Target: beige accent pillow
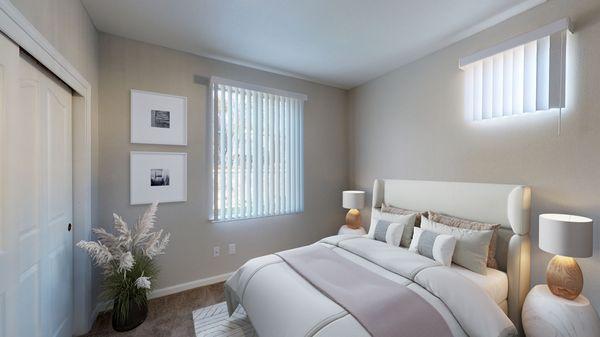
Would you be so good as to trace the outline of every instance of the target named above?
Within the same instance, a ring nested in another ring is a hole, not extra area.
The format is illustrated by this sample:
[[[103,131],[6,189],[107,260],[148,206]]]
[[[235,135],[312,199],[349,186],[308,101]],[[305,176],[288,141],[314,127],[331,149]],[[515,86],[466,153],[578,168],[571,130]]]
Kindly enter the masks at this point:
[[[393,206],[388,205],[384,203],[382,203],[381,210],[381,212],[388,213],[405,215],[416,214],[416,217],[414,226],[416,227],[420,227],[421,218],[422,216],[427,217],[427,212],[423,212],[405,209]]]
[[[452,260],[453,262],[479,274],[486,275],[487,271],[486,265],[488,252],[493,230],[473,230],[450,226],[436,222],[426,218],[422,218],[421,229],[431,231],[440,234],[448,234],[456,237],[456,244]]]
[[[430,211],[428,211],[428,218],[433,221],[450,226],[474,230],[492,230],[493,232],[489,248],[487,259],[487,267],[498,269],[498,264],[495,258],[497,243],[498,229],[500,228],[500,224],[495,224],[485,223],[464,219]]]

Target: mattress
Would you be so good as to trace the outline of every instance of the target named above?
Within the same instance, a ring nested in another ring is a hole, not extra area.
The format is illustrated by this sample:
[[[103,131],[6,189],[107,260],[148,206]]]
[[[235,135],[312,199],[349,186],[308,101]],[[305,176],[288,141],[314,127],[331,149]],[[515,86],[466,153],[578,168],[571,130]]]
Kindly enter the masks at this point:
[[[472,281],[485,290],[486,293],[499,305],[507,299],[508,293],[508,279],[507,274],[497,269],[487,268],[487,275],[476,273],[458,265],[452,264],[451,269]]]

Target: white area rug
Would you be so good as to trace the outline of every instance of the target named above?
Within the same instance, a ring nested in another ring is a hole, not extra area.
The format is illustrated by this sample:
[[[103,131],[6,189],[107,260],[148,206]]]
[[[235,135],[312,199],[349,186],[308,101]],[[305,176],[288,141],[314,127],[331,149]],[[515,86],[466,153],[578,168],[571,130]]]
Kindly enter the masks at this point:
[[[228,315],[226,302],[222,302],[217,304],[202,308],[193,311],[193,318],[196,337],[212,337],[216,336],[223,337],[258,337],[243,308],[240,305],[230,318]]]

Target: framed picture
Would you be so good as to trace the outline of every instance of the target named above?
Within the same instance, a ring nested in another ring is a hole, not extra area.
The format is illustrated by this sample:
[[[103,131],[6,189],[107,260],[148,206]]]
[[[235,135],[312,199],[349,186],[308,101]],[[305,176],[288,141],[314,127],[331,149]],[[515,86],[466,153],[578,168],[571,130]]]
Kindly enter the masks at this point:
[[[157,152],[150,152],[130,151],[130,205],[143,204],[147,204],[157,201],[162,203],[169,202],[180,202],[187,201],[187,153]]]
[[[131,143],[173,145],[187,145],[187,97],[176,96],[139,90],[131,90]]]

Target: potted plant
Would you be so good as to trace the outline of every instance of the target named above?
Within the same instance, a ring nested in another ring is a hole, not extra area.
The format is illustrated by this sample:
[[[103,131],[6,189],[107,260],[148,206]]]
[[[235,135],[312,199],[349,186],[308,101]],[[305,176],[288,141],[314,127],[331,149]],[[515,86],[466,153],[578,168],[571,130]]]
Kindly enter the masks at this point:
[[[77,246],[87,251],[95,264],[102,268],[104,276],[103,289],[101,296],[104,300],[113,300],[112,324],[114,329],[118,331],[128,331],[140,325],[147,318],[147,294],[152,290],[152,281],[158,276],[158,268],[152,258],[163,253],[170,239],[170,233],[163,235],[163,230],[152,232],[156,219],[157,203],[153,203],[138,220],[132,228],[117,214],[113,214],[114,220],[114,234],[109,232],[102,228],[93,228],[99,241],[80,241]]]

